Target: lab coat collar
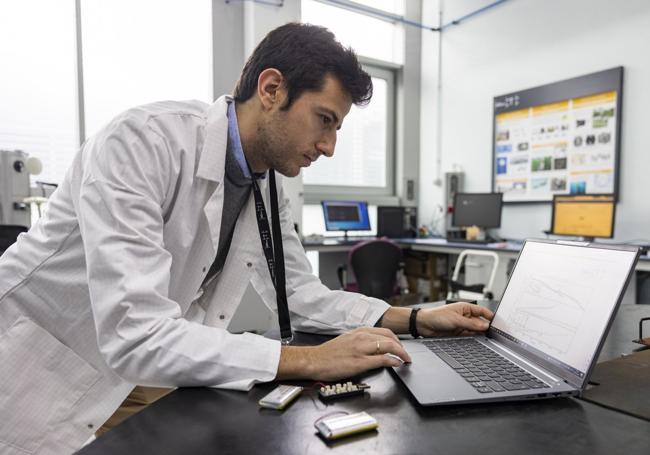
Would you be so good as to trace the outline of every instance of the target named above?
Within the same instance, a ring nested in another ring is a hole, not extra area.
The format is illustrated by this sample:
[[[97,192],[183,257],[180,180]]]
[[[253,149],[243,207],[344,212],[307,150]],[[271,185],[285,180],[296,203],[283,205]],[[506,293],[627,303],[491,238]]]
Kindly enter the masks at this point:
[[[228,102],[232,101],[232,96],[224,95],[218,99],[208,108],[205,141],[201,153],[196,173],[197,177],[216,182],[217,186],[204,206],[204,212],[208,222],[213,249],[211,253],[214,257],[217,251],[220,235],[221,217],[223,209],[224,187],[223,183],[225,176],[225,163],[228,139],[228,123],[227,112]],[[268,179],[258,179],[258,184],[265,200],[267,197]],[[269,207],[267,199],[265,206]]]
[[[228,102],[232,101],[232,97],[228,95],[224,95],[219,98],[208,108],[207,113],[206,131],[204,143],[195,176],[220,183],[223,182],[225,171],[225,153],[228,137],[228,125],[227,110]]]

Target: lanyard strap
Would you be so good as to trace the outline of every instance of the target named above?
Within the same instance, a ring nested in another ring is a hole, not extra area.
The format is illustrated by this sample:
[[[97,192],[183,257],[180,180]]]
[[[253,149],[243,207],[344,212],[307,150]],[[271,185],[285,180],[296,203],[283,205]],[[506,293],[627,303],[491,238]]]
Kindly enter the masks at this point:
[[[279,215],[277,192],[274,169],[269,169],[269,177],[272,223],[273,227],[272,232],[269,227],[268,219],[259,185],[253,175],[253,189],[255,201],[255,209],[260,237],[272,281],[276,291],[276,297],[279,323],[282,343],[289,344],[293,338],[287,301],[284,256],[283,251],[282,236]]]

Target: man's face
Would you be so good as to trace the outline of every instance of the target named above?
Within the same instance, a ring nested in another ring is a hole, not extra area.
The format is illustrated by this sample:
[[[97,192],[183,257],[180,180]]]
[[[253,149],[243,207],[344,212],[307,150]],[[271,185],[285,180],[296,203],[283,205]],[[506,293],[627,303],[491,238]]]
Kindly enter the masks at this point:
[[[258,125],[257,148],[267,166],[288,177],[297,176],[301,167],[307,167],[322,155],[332,156],[335,148],[337,132],[351,107],[351,99],[336,77],[327,75],[322,90],[317,92],[311,91],[303,92],[286,111],[280,110],[281,103],[272,109]]]

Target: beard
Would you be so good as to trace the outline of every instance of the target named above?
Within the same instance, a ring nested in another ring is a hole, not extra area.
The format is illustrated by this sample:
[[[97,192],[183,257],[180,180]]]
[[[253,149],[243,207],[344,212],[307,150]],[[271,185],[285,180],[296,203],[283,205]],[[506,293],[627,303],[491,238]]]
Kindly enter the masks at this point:
[[[291,161],[291,158],[299,155],[296,151],[297,148],[290,138],[286,125],[286,119],[282,112],[278,112],[267,120],[263,120],[257,125],[256,138],[251,151],[258,157],[265,167],[275,170],[281,174],[288,177],[295,177],[300,171],[300,167]]]

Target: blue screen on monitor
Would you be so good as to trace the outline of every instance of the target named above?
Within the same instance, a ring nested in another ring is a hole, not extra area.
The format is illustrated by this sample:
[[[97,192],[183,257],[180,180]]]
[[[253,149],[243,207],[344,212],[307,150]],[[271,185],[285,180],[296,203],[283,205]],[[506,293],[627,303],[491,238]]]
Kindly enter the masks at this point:
[[[369,220],[367,203],[360,201],[322,201],[322,205],[325,222],[325,226],[328,231],[368,230],[371,230]]]

